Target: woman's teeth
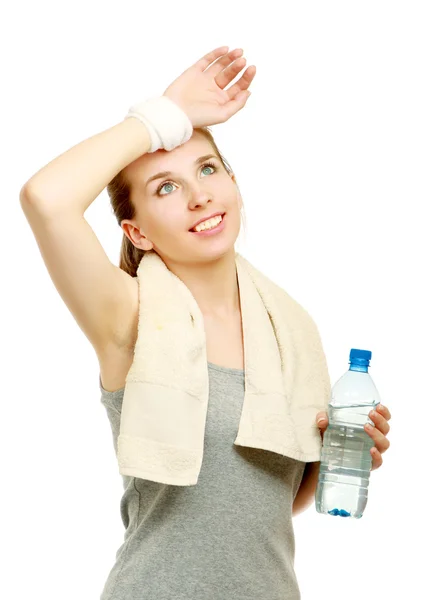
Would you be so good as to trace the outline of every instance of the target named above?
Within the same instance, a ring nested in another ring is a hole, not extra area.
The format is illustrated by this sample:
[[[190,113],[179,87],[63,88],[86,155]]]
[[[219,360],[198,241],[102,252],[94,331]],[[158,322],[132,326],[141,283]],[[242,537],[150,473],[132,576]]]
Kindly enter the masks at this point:
[[[211,229],[219,224],[222,220],[222,216],[220,215],[216,217],[203,222],[194,228],[193,230],[197,232],[200,231]]]

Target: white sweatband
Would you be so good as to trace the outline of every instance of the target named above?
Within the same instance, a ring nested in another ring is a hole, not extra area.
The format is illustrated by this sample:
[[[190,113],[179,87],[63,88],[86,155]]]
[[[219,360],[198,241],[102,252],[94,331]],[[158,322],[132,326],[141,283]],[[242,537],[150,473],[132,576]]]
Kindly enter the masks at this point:
[[[137,103],[130,107],[129,111],[124,120],[130,117],[136,117],[147,127],[151,140],[151,149],[147,152],[154,152],[159,149],[171,150],[187,141],[191,138],[193,131],[192,123],[184,111],[174,102],[169,97],[164,96],[154,97]]]

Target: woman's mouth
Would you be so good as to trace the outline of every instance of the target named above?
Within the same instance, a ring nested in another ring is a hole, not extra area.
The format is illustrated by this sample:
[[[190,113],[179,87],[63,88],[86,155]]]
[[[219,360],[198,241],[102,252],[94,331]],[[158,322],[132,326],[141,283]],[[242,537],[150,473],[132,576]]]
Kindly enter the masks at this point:
[[[202,230],[200,231],[196,231],[192,229],[188,231],[200,237],[211,236],[219,233],[224,229],[225,225],[226,214],[225,212],[222,216],[221,220],[218,224],[211,228]]]

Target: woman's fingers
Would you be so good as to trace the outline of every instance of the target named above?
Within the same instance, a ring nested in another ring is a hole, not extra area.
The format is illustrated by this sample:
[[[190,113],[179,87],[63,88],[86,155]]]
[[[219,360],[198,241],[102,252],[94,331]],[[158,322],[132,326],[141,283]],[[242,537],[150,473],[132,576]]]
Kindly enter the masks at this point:
[[[254,78],[256,73],[256,65],[252,65],[246,69],[242,76],[232,87],[227,90],[225,90],[228,95],[230,100],[234,99],[237,94],[243,90],[247,90]],[[235,74],[232,79],[236,76],[236,72]]]
[[[240,77],[240,72],[245,65],[246,61],[242,56],[243,50],[239,48],[228,52],[228,46],[223,46],[208,53],[182,74],[165,90],[164,95],[167,95],[179,105],[191,121],[194,128],[225,122],[245,105],[250,93],[247,89],[252,81],[256,73],[256,67],[253,65],[245,70]],[[239,80],[228,90],[223,89],[238,76]]]
[[[231,51],[224,55],[215,62],[208,67],[205,72],[210,76],[212,76],[215,78],[227,67],[237,59],[243,54],[243,49],[238,48]]]
[[[223,90],[237,75],[241,69],[245,66],[246,59],[240,55],[244,54],[242,48],[237,48],[227,53],[228,46],[224,46],[211,51],[195,63],[194,67],[213,76],[218,87]],[[256,65],[249,66],[241,77],[229,90],[225,90],[227,93],[229,101],[234,100],[241,91],[246,91],[256,74]]]
[[[242,69],[245,66],[246,60],[244,57],[240,57],[231,64],[226,68],[220,72],[218,74],[215,78],[217,85],[223,90],[236,76]]]
[[[224,46],[217,48],[208,53],[195,63],[195,64],[192,66],[198,70],[203,71],[212,63],[221,56],[228,52],[228,46]]]

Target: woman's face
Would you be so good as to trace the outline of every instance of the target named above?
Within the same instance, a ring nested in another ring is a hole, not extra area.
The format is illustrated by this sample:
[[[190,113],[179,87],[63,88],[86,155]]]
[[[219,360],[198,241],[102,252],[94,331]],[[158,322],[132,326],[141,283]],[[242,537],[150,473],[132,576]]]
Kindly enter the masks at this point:
[[[121,225],[135,246],[145,251],[153,249],[161,256],[177,262],[188,262],[221,256],[232,249],[239,234],[241,223],[240,210],[242,205],[238,188],[233,178],[226,170],[207,139],[195,131],[190,140],[171,151],[159,150],[153,153],[144,155],[126,167],[126,173],[132,183],[132,199],[136,208],[136,219],[122,221]],[[189,231],[197,221],[217,212],[225,213],[223,231],[211,236],[200,236]],[[158,173],[168,171],[172,173],[150,180]],[[199,162],[200,158],[207,155],[211,155]]]

